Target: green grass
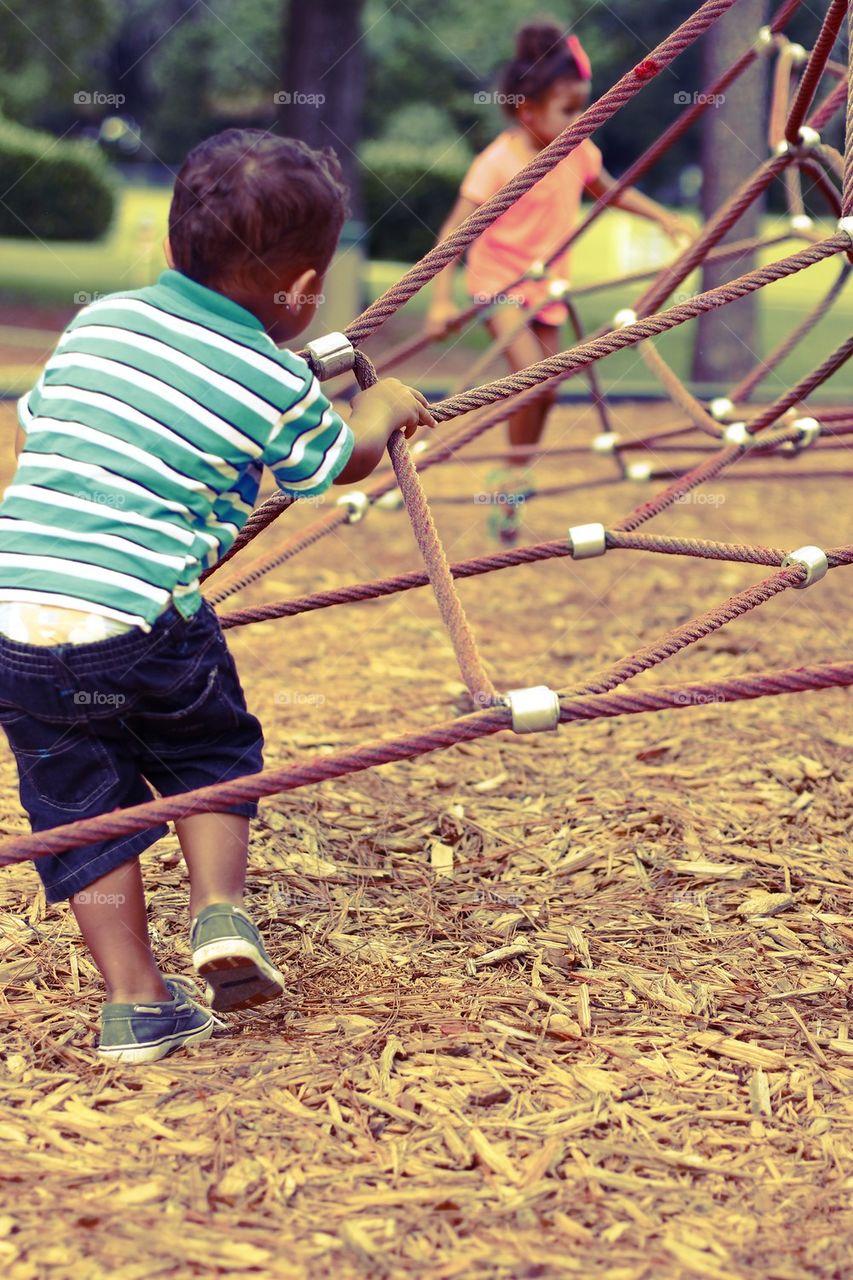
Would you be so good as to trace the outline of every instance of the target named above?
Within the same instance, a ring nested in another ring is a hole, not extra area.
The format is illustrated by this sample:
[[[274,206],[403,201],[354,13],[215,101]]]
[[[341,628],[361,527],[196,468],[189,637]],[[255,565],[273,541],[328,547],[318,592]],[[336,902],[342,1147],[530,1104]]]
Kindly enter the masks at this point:
[[[169,196],[167,189],[126,186],[122,192],[114,227],[102,241],[90,244],[0,239],[0,295],[73,305],[78,298],[140,286],[155,279],[163,264],[161,242],[166,230]],[[645,267],[651,253],[660,262],[671,253],[653,228],[617,211],[599,220],[579,244],[573,255],[573,283],[578,287]],[[760,299],[760,350],[765,354],[779,342],[829,286],[838,270],[838,262],[828,261],[762,291]],[[853,322],[853,289],[839,300],[833,312],[767,382],[767,389],[774,394],[816,365],[851,329]],[[657,386],[634,351],[625,351],[608,358],[599,368],[605,386],[622,390],[649,390]],[[611,319],[615,311],[632,303],[643,287],[635,285],[601,292],[579,302],[585,329],[591,330]],[[694,326],[687,325],[660,339],[660,350],[682,375],[688,373]],[[400,277],[408,267],[405,263],[373,262],[366,265],[366,293],[372,299]],[[829,388],[833,397],[853,391],[853,370],[849,367],[837,373]],[[418,321],[428,304],[429,290],[425,289],[408,304],[407,315]],[[482,326],[476,326],[462,342],[476,351],[486,345]],[[768,250],[761,259],[769,262],[804,243],[792,241]],[[765,228],[768,236],[785,230],[784,220],[767,218]],[[698,277],[684,283],[678,290],[680,297],[699,290]],[[459,303],[465,303],[460,272],[457,279]]]

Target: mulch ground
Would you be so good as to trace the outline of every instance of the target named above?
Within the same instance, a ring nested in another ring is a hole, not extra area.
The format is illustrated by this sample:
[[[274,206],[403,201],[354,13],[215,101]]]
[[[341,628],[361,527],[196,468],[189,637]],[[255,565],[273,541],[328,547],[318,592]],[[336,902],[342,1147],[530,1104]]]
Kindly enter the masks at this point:
[[[604,1280],[793,1280],[849,1277],[853,1223],[853,926],[849,848],[853,800],[850,694],[833,691],[582,724],[526,739],[507,734],[264,801],[254,837],[248,900],[293,988],[281,1005],[234,1017],[216,1040],[143,1069],[102,1066],[93,1054],[101,987],[66,907],[46,907],[30,864],[0,874],[0,1008],[5,1034],[0,1066],[1,1266],[8,1279],[148,1280],[152,1276],[370,1277],[595,1277]],[[251,707],[266,725],[268,765],[286,763],[457,715],[462,687],[429,590],[230,632]],[[756,567],[616,551],[590,562],[553,561],[460,583],[461,596],[497,686],[575,687],[594,671],[766,575]],[[788,548],[851,541],[846,453],[766,465],[775,478],[715,481],[649,524],[647,529]],[[849,570],[839,569],[808,591],[789,591],[644,676],[639,685],[753,672],[849,655]],[[330,536],[234,600],[260,603],[419,566],[406,513],[380,512]],[[188,973],[186,879],[172,836],[144,855],[152,931],[166,971]],[[654,489],[625,483],[527,503],[523,542],[561,536],[571,524],[617,518]],[[451,561],[483,552],[488,504],[474,499],[433,508]],[[433,469],[424,484],[435,498],[489,492],[485,463]],[[611,474],[609,460],[593,456],[536,465],[541,485]],[[548,434],[553,445],[587,439],[598,429],[588,411],[559,410]],[[25,830],[10,756],[0,756],[3,833]],[[620,408],[619,431],[672,424],[673,410]],[[263,535],[270,548],[318,514],[305,503]],[[837,477],[797,478],[832,461]]]

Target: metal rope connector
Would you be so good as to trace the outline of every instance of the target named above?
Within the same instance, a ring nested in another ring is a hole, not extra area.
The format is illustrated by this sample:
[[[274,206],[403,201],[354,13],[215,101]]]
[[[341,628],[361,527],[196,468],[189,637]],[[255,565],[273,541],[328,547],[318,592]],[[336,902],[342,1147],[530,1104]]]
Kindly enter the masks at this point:
[[[759,53],[766,53],[775,45],[776,37],[772,29],[768,24],[760,28],[753,45],[753,49]]]
[[[745,422],[734,422],[725,426],[722,433],[722,439],[728,445],[736,445],[740,447],[746,447],[751,441],[753,437]]]
[[[569,542],[572,553],[572,558],[576,560],[595,557],[603,555],[606,550],[606,532],[603,524],[594,522],[581,525],[569,527]]]
[[[813,417],[796,418],[792,425],[800,433],[796,440],[787,441],[782,444],[780,451],[790,455],[796,455],[815,443],[821,433],[821,423]]]
[[[547,291],[549,297],[557,301],[562,300],[569,292],[570,287],[568,281],[559,278],[555,278],[549,283]]]
[[[305,344],[305,349],[308,354],[308,361],[317,378],[323,381],[352,370],[355,362],[355,350],[345,335],[339,332],[332,332]]]
[[[637,322],[638,318],[637,312],[630,308],[625,308],[618,311],[614,316],[612,321],[614,328],[624,328]]]
[[[626,478],[636,482],[644,482],[652,479],[652,467],[650,463],[637,461],[628,463],[625,469],[625,474]]]
[[[798,67],[803,65],[808,61],[810,56],[809,52],[802,44],[796,43],[789,43],[787,46],[787,51],[792,60],[793,66]]]
[[[508,691],[501,700],[512,712],[512,730],[519,734],[557,730],[560,718],[560,702],[558,694],[545,685]]]
[[[620,442],[620,436],[614,432],[604,432],[595,436],[591,442],[590,448],[594,453],[607,454],[611,454],[615,452]]]
[[[723,422],[734,409],[734,403],[727,397],[716,397],[711,400],[709,404],[709,411],[711,416],[717,421]]]
[[[543,260],[536,260],[530,264],[526,272],[526,278],[532,281],[545,279],[547,275],[547,266]]]
[[[802,589],[822,579],[828,571],[828,560],[824,551],[816,546],[808,545],[797,549],[787,554],[780,566],[784,569],[798,564],[807,570],[805,579],[800,583],[794,584],[796,589]]]
[[[846,234],[853,243],[853,216],[847,216],[838,220],[837,229],[839,233]]]
[[[335,505],[347,508],[346,522],[351,525],[363,519],[370,507],[370,500],[364,492],[356,490],[339,496]]]
[[[791,217],[790,221],[791,229],[798,232],[805,232],[811,230],[814,225],[814,221],[808,214],[796,214]]]
[[[775,149],[775,155],[785,155],[791,150],[813,149],[821,144],[821,136],[819,132],[810,126],[804,125],[798,129],[797,141],[792,147],[786,139],[780,140]]]
[[[387,492],[377,499],[374,504],[377,508],[388,511],[397,511],[401,509],[404,504],[402,492],[398,489],[392,489]]]
[[[411,447],[410,453],[414,456],[419,456],[426,452],[429,448],[429,442],[424,440],[416,441]]]

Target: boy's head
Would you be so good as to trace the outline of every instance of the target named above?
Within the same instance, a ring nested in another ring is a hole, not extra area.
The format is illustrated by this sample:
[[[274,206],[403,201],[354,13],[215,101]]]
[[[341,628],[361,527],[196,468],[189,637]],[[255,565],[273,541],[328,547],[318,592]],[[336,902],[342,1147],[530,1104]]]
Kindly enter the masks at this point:
[[[303,142],[254,129],[231,128],[204,141],[191,151],[178,174],[170,210],[168,253],[171,264],[192,279],[235,300],[258,316],[272,336],[285,340],[304,329],[315,314],[321,282],[334,253],[346,214],[346,192],[337,158],[331,150],[315,151]]]

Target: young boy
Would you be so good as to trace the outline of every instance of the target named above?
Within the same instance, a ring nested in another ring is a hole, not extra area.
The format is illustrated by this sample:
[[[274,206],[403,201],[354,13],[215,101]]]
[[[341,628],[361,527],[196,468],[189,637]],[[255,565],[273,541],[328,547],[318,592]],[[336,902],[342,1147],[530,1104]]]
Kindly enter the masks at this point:
[[[164,796],[261,770],[263,732],[247,706],[216,616],[199,594],[199,575],[228,549],[254,506],[264,464],[285,493],[305,497],[363,479],[378,465],[392,432],[434,425],[421,395],[390,378],[355,397],[349,425],[335,412],[302,358],[279,348],[304,330],[313,317],[345,215],[345,192],[335,156],[256,130],[230,129],[195,147],[178,176],[169,216],[168,269],[154,286],[97,300],[72,320],[34,389],[19,402],[18,468],[0,506],[0,720],[18,764],[21,800],[35,831],[147,800],[155,789]],[[67,898],[106,985],[99,1052],[112,1060],[145,1063],[212,1034],[215,1019],[174,979],[163,978],[150,948],[138,854],[167,831],[164,825],[35,861],[51,904]],[[242,906],[250,822],[255,804],[178,820],[176,827],[189,872],[192,958],[214,1010],[244,1009],[283,994],[284,982]]]

